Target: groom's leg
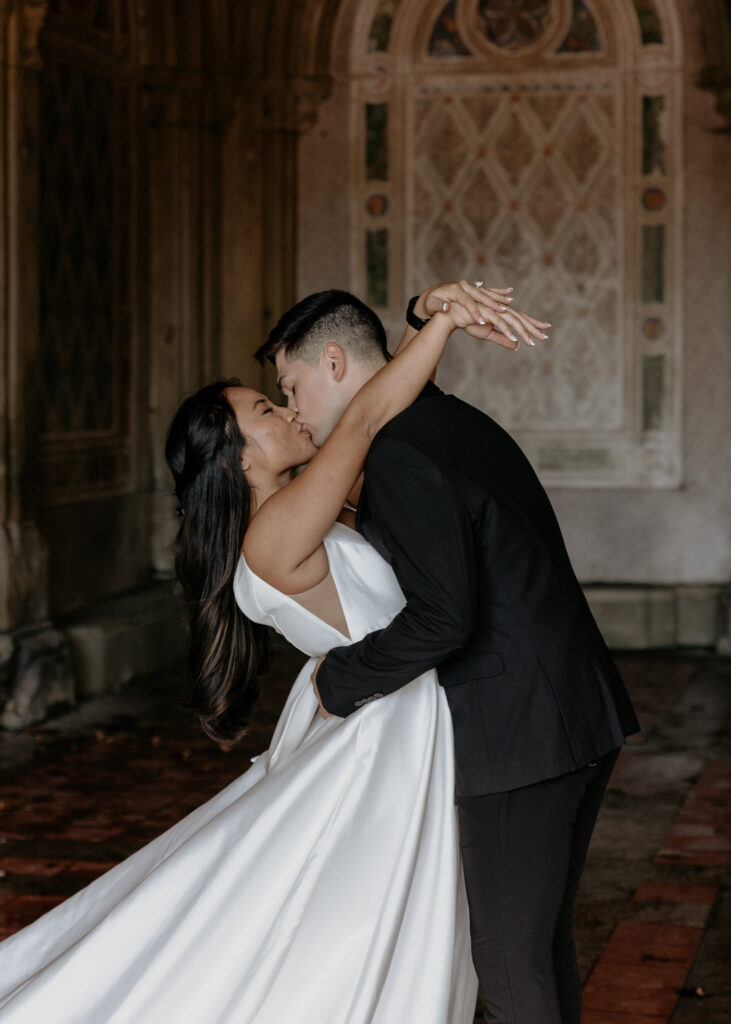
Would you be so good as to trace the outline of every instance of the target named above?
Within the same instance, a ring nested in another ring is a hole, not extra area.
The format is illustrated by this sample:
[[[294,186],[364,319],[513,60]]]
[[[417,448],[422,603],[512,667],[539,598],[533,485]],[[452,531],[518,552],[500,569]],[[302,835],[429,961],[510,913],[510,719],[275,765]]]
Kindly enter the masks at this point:
[[[595,769],[578,808],[574,828],[568,878],[554,934],[554,962],[561,1017],[564,1024],[580,1024],[581,1012],[581,987],[573,931],[574,904],[590,841],[602,799],[620,751],[613,751],[601,759]]]
[[[571,1024],[580,1004],[579,982],[574,960],[571,918],[574,897],[599,802],[616,755],[612,754],[600,764],[514,791],[460,800],[460,831],[472,935],[473,957],[487,1003],[487,1020],[499,1024]]]

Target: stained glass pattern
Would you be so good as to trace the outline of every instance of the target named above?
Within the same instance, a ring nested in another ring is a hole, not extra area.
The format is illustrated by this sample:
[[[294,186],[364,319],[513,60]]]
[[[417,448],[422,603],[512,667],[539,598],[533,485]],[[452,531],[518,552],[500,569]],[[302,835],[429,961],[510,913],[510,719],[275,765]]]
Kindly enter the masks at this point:
[[[467,56],[471,54],[459,31],[456,16],[457,0],[448,0],[435,24],[430,40],[428,50],[431,57],[438,57]]]
[[[366,128],[366,177],[368,181],[375,180],[384,181],[388,179],[388,103],[367,103],[365,112]]]
[[[655,4],[652,0],[633,0],[639,23],[642,44],[646,45],[654,43],[659,44],[663,42],[662,25]]]
[[[644,96],[642,103],[642,166],[643,174],[647,175],[657,172],[664,174],[666,170],[666,147],[663,129],[663,117],[666,107],[665,95],[658,96]]]
[[[394,17],[400,5],[400,0],[379,0],[370,28],[368,38],[368,52],[388,52]]]
[[[478,0],[477,13],[479,23],[487,39],[494,45],[501,48],[518,49],[532,45],[540,40],[547,25],[550,9],[550,0]]]
[[[572,7],[572,18],[568,33],[558,49],[558,53],[572,53],[595,52],[601,50],[601,44],[599,28],[594,15],[583,0],[573,0]]]

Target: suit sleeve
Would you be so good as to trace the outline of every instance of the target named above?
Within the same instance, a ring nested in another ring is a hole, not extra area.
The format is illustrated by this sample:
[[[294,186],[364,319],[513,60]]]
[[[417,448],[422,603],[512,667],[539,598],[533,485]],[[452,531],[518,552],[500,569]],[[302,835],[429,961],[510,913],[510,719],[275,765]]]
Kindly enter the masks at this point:
[[[391,554],[393,568],[406,599],[406,605],[393,621],[386,627],[349,646],[332,649],[320,667],[316,681],[324,707],[333,714],[345,717],[369,700],[395,691],[442,661],[466,642],[473,631],[476,593],[474,535],[471,519],[461,500],[432,459],[411,442],[386,436],[378,439],[368,456],[366,471],[369,511],[377,522],[385,544]]]

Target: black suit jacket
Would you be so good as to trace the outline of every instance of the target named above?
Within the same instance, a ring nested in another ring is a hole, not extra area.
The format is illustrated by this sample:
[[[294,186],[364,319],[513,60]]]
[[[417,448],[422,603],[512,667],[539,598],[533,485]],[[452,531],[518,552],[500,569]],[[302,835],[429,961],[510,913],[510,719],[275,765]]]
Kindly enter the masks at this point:
[[[365,480],[357,517],[358,530],[390,561],[406,598],[406,605],[389,626],[350,646],[331,650],[319,671],[318,686],[325,708],[344,717],[371,698],[392,692],[435,665],[446,691],[454,725],[457,795],[466,796],[505,791],[569,772],[622,745],[625,736],[639,728],[628,696],[574,574],[553,509],[540,482],[521,449],[496,422],[472,407],[429,384],[418,401],[386,425],[375,438],[365,464]]]

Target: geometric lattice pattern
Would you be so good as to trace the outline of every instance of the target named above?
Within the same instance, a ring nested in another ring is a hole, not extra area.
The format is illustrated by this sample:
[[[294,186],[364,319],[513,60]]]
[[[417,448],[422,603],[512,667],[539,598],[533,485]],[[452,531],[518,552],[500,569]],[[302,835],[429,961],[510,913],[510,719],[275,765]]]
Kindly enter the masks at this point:
[[[48,67],[42,76],[41,237],[41,351],[45,399],[42,410],[44,434],[73,433],[111,429],[115,421],[115,396],[111,384],[115,360],[114,315],[115,302],[112,259],[115,217],[113,156],[108,133],[114,107],[111,83],[60,63]]]
[[[41,376],[44,396],[40,408],[45,500],[67,500],[87,493],[114,492],[126,484],[129,472],[131,330],[130,323],[130,109],[130,91],[122,82],[113,61],[92,69],[63,54],[58,35],[45,56],[40,78],[40,316]],[[84,24],[102,43],[112,47],[113,5],[102,0],[54,0],[51,11],[61,19],[54,24],[73,34]]]
[[[552,322],[551,340],[512,358],[463,334],[448,347],[436,380],[445,388],[492,415],[514,433],[544,481],[552,486],[677,487],[682,481],[681,322],[682,125],[680,121],[682,82],[666,0],[633,0],[632,4],[599,4],[591,0],[442,0],[425,23],[425,9],[391,0],[369,0],[373,19],[366,38],[354,40],[352,94],[357,114],[354,138],[361,168],[353,182],[361,241],[384,231],[385,245],[354,253],[354,289],[372,298],[395,337],[401,326],[405,298],[438,282],[462,278],[515,287],[516,305]],[[374,103],[388,111],[379,146],[388,149],[388,180],[373,180],[364,173],[375,160],[376,141],[364,115]]]
[[[514,285],[521,308],[529,308],[553,324],[550,341],[521,364],[520,387],[516,387],[515,368],[499,358],[486,361],[484,350],[466,338],[451,346],[440,369],[440,382],[495,415],[506,427],[515,429],[608,430],[621,424],[623,377],[620,311],[618,187],[623,145],[617,123],[616,76],[547,82],[521,77],[437,82],[417,85],[412,94],[414,139],[410,186],[414,199],[411,235],[412,286],[414,293],[434,282],[461,276]]]

